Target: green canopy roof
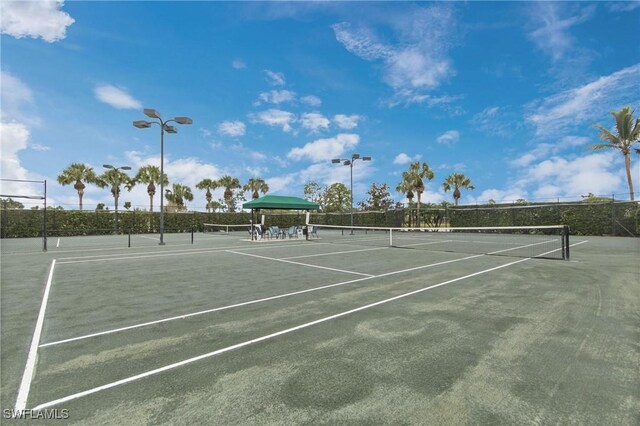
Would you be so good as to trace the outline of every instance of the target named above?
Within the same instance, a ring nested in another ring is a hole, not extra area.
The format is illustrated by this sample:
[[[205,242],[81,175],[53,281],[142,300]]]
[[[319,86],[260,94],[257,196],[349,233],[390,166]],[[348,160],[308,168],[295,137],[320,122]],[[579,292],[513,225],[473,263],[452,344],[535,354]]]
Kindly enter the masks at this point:
[[[301,198],[286,196],[266,195],[243,204],[243,209],[277,209],[300,210],[320,210],[320,205]]]

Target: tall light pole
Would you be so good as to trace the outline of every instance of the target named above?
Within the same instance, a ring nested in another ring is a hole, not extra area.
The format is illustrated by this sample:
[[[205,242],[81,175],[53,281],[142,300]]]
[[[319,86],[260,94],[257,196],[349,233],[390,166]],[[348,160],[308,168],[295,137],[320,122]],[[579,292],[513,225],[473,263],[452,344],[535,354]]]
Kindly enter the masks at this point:
[[[372,157],[368,156],[361,157],[360,154],[354,153],[350,159],[341,159],[339,158],[330,160],[335,164],[344,163],[342,164],[346,166],[350,166],[350,215],[351,231],[351,235],[353,235],[353,165],[355,161],[359,159],[363,161],[370,161]]]
[[[183,125],[193,123],[192,119],[188,117],[175,117],[169,120],[163,121],[159,112],[153,109],[144,108],[144,114],[151,118],[157,119],[157,121],[138,120],[133,122],[134,127],[141,128],[149,128],[153,124],[158,124],[161,128],[161,154],[160,177],[160,192],[161,196],[160,203],[160,241],[159,245],[164,245],[164,201],[164,173],[163,169],[164,155],[164,133],[177,133],[176,127],[168,124],[168,123],[172,122]]]
[[[111,169],[115,171],[115,180],[112,187],[112,191],[114,195],[115,207],[115,233],[118,234],[118,210],[119,188],[120,183],[119,178],[119,172],[126,170],[131,170],[130,166],[113,167],[115,166],[108,164],[103,164],[103,167],[107,169]]]

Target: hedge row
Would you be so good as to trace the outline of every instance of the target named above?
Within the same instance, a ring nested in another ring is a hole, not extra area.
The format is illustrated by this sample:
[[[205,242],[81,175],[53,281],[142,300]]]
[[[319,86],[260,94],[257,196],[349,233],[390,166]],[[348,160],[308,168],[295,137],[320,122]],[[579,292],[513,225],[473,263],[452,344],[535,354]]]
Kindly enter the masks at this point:
[[[106,211],[89,211],[55,210],[47,210],[47,235],[53,236],[100,235],[112,234],[116,229],[116,216],[114,212]],[[251,220],[251,213],[218,213],[191,212],[187,213],[164,213],[164,232],[203,232],[205,223],[226,225],[249,224]],[[44,210],[0,209],[1,223],[0,237],[5,238],[37,237],[42,235]],[[159,212],[124,211],[117,214],[117,228],[119,233],[159,233],[160,216]],[[356,212],[353,216],[354,226],[401,226],[402,210],[383,212]],[[262,220],[261,215],[265,214],[265,225],[284,227],[305,224],[306,213],[264,211],[254,217],[258,223]],[[311,213],[310,223],[349,226],[352,221],[349,213]]]
[[[606,203],[573,203],[510,207],[495,206],[491,207],[460,207],[446,209],[450,226],[456,227],[475,226],[533,226],[556,225],[560,224],[569,226],[572,234],[581,235],[599,235],[640,236],[640,204],[632,202],[610,202]]]
[[[564,224],[569,226],[573,234],[584,235],[640,235],[640,204],[632,202],[610,203],[574,203],[511,207],[499,206],[465,206],[442,209],[424,208],[420,213],[422,226],[432,226],[474,227],[481,226],[538,226]],[[80,211],[47,209],[47,232],[49,236],[93,235],[112,234],[116,228],[116,214],[108,211]],[[222,224],[248,224],[251,220],[251,213],[217,213],[192,212],[188,213],[164,213],[164,232],[203,232],[205,223]],[[0,213],[0,236],[4,238],[37,237],[42,235],[44,210],[2,209]],[[397,209],[384,212],[353,212],[353,222],[354,226],[408,226],[417,224],[417,213],[415,209]],[[118,231],[124,233],[155,233],[159,231],[160,213],[156,212],[125,211],[117,213]],[[266,210],[255,216],[257,223],[262,220],[261,215],[265,214],[265,225],[284,227],[305,224],[306,213],[270,211]],[[316,224],[350,226],[352,216],[348,213],[311,213],[310,222]]]

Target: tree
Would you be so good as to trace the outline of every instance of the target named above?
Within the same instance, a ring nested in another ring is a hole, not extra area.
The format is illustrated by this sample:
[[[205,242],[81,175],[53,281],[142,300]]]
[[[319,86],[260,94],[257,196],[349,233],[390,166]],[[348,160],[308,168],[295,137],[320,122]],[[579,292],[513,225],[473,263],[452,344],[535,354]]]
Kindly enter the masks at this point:
[[[119,205],[118,204],[118,200],[120,196],[120,186],[125,185],[129,191],[133,188],[134,184],[130,178],[127,174],[120,170],[113,169],[109,169],[106,171],[96,179],[96,183],[99,187],[103,188],[110,185],[111,187],[111,192],[114,199],[115,206]]]
[[[241,187],[240,183],[238,178],[227,175],[225,175],[218,180],[219,186],[226,188],[223,195],[225,204],[226,204],[229,212],[235,212],[235,204],[234,189],[240,189]]]
[[[185,201],[193,201],[194,197],[191,188],[185,185],[179,184],[172,184],[172,190],[167,190],[165,196],[166,200],[174,205],[177,211],[181,211],[186,210],[186,206]]]
[[[454,188],[453,195],[454,203],[456,207],[461,196],[460,188],[468,189],[472,190],[475,189],[470,179],[461,173],[453,173],[447,177],[443,184],[443,190],[447,192]]]
[[[314,181],[310,181],[304,185],[304,189],[303,190],[305,198],[306,199],[312,202],[317,203],[323,205],[322,199],[323,189],[318,183]]]
[[[3,209],[24,209],[24,205],[21,203],[12,199],[13,198],[7,198],[5,199],[0,199],[0,203]]]
[[[367,193],[369,196],[368,200],[361,201],[357,204],[364,210],[377,210],[375,211],[385,210],[389,209],[394,203],[394,201],[391,197],[388,185],[385,183],[378,185],[376,183],[372,183],[371,187]]]
[[[129,210],[130,209],[132,205],[130,201],[126,201],[123,206],[126,210]]]
[[[402,180],[396,187],[396,191],[405,194],[407,199],[409,203],[409,208],[411,205],[414,197],[413,186],[409,173],[405,171],[402,174]],[[412,217],[409,213],[409,226],[412,226]]]
[[[256,199],[259,198],[259,192],[265,194],[269,191],[269,187],[267,183],[262,179],[258,177],[256,178],[250,178],[247,184],[243,186],[243,191],[252,191],[252,199]]]
[[[223,205],[223,204],[218,201],[211,201],[209,202],[208,202],[206,207],[208,211],[213,211],[214,213],[217,211],[222,209]]]
[[[220,187],[220,185],[218,181],[210,179],[204,179],[196,184],[196,188],[202,190],[206,189],[205,197],[207,202],[206,207],[207,205],[207,211],[211,210],[210,209],[210,205],[212,202],[212,195],[211,191],[216,189]]]
[[[100,211],[105,210],[105,204],[103,203],[98,203],[96,206],[96,211]]]
[[[634,113],[628,105],[619,111],[612,111],[611,114],[614,118],[616,122],[616,132],[615,134],[600,125],[595,126],[600,132],[599,138],[608,142],[603,144],[594,144],[589,147],[593,150],[610,149],[618,150],[623,154],[625,161],[625,166],[630,196],[630,200],[634,201],[634,193],[631,172],[631,157],[630,155],[633,145],[640,142],[640,118],[637,118],[634,124],[633,113]]]
[[[432,180],[435,176],[434,172],[432,171],[427,163],[413,162],[415,163],[410,163],[407,177],[409,182],[411,183],[417,195],[417,226],[420,227],[420,212],[421,196],[425,188],[423,179]]]
[[[341,212],[350,211],[351,207],[351,192],[343,183],[335,183],[326,188],[322,196],[324,203],[323,209],[327,212]]]
[[[75,190],[77,191],[79,199],[79,209],[82,210],[83,206],[83,199],[84,191],[86,187],[85,183],[96,183],[97,179],[93,168],[89,167],[82,163],[73,163],[65,169],[57,178],[58,183],[64,186],[72,184]]]
[[[156,166],[149,165],[141,167],[136,175],[133,180],[139,183],[147,184],[147,192],[149,196],[150,202],[150,211],[153,212],[153,199],[155,195],[156,191],[156,184],[160,184],[160,168]],[[163,181],[164,186],[168,185],[169,181],[166,174],[163,177],[164,183]]]

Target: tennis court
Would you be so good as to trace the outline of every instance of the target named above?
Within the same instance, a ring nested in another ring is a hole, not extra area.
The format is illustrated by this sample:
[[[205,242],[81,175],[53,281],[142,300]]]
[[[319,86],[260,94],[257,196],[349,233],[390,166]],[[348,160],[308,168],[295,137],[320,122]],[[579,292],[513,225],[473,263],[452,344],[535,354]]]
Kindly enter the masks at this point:
[[[36,240],[2,240],[2,409],[68,410],[68,423],[100,424],[295,423],[544,423],[637,424],[640,406],[637,337],[640,302],[638,286],[640,245],[637,238],[571,237],[571,261],[532,258],[513,249],[520,244],[546,247],[546,240],[513,244],[498,256],[466,252],[473,244],[464,238],[442,250],[424,249],[429,235],[395,237],[414,248],[389,247],[388,236],[377,233],[349,235],[326,229],[313,241],[298,239],[247,241],[248,234],[209,235],[165,234],[167,245],[158,247],[153,234],[128,247],[122,236],[77,237],[50,239],[48,253],[38,252]]]

